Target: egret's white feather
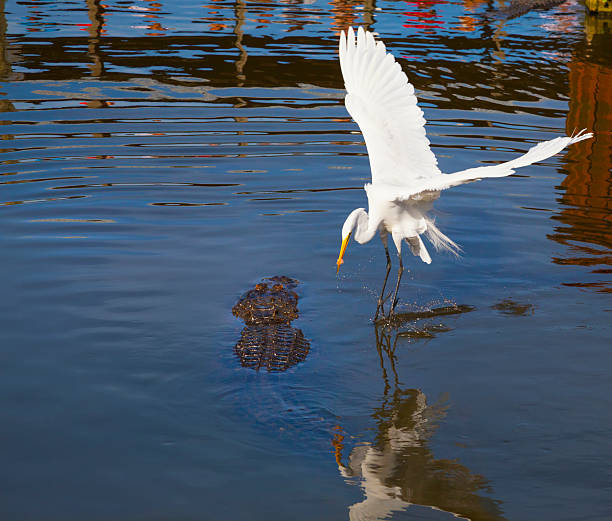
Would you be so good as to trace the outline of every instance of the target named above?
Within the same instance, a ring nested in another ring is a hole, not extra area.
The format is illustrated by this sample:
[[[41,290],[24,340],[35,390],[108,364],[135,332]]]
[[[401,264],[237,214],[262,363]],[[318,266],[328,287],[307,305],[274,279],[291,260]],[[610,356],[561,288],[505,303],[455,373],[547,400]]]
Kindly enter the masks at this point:
[[[414,182],[409,186],[398,189],[395,200],[401,201],[418,198],[423,192],[432,191],[436,192],[456,186],[485,178],[504,177],[514,173],[516,168],[527,166],[555,155],[569,145],[592,138],[593,134],[582,130],[577,135],[566,137],[558,137],[551,140],[539,143],[531,148],[524,154],[510,161],[495,165],[472,168],[450,174],[441,174],[426,180]]]
[[[519,158],[500,164],[473,168],[446,175],[440,171],[425,132],[425,119],[418,105],[413,87],[399,65],[381,42],[376,42],[372,34],[359,28],[356,34],[350,26],[346,33],[341,33],[339,44],[339,58],[346,89],[345,106],[360,128],[367,146],[373,181],[364,187],[368,198],[369,214],[362,208],[356,209],[347,217],[342,230],[342,245],[337,264],[339,270],[351,232],[358,243],[366,243],[379,232],[385,247],[390,233],[400,257],[400,268],[391,308],[394,309],[402,271],[401,256],[402,242],[406,242],[414,255],[430,264],[431,258],[421,238],[424,233],[437,250],[447,250],[457,255],[461,248],[437,228],[428,213],[442,190],[488,177],[503,177],[512,174],[514,170],[551,157],[570,145],[593,137],[584,130],[575,135],[557,138],[535,145]],[[383,307],[382,294],[376,316]]]
[[[435,157],[431,150],[424,129],[425,120],[422,112],[418,107],[414,89],[392,55],[387,53],[383,43],[376,41],[360,27],[356,39],[352,27],[341,34],[339,48],[340,63],[347,93],[345,100],[347,109],[360,128],[367,146],[374,183],[406,184],[411,181],[440,174]]]

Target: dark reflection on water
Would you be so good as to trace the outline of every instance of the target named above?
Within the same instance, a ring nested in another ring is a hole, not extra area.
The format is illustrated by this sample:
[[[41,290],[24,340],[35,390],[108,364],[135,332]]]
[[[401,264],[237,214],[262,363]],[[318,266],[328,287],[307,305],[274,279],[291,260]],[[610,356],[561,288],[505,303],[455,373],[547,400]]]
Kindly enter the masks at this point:
[[[522,316],[526,316],[530,315],[534,313],[534,305],[526,303],[521,303],[517,302],[510,298],[506,298],[490,307],[496,310],[503,314],[509,315]]]
[[[423,336],[427,336],[428,326],[423,326],[422,322],[426,319],[435,319],[439,317],[459,314],[469,312],[475,310],[475,307],[466,305],[458,305],[448,301],[444,306],[431,307],[426,306],[423,308],[407,311],[402,311],[397,313],[385,320],[384,324],[396,328],[402,326],[404,329],[397,334],[396,339],[400,337],[410,337],[412,331],[407,325],[414,323],[420,326],[413,330],[416,337]]]
[[[0,315],[0,441],[6,449],[0,471],[1,519],[266,519],[344,519],[364,514],[366,519],[420,515],[423,519],[609,519],[610,354],[611,187],[611,39],[604,20],[588,18],[576,1],[506,21],[498,16],[509,1],[229,1],[13,2],[0,1],[0,251],[2,257]],[[349,23],[377,31],[411,77],[428,121],[428,135],[444,172],[507,160],[539,141],[586,126],[596,137],[507,179],[452,189],[438,203],[437,225],[464,248],[462,260],[437,255],[429,267],[411,261],[402,283],[402,314],[381,330],[369,322],[385,266],[380,244],[354,248],[339,279],[334,273],[340,227],[349,209],[363,205],[369,170],[362,137],[344,109],[336,36]],[[299,280],[299,324],[312,344],[299,362],[274,373],[241,368],[232,349],[245,326],[230,314],[235,302],[265,274],[290,273]]]
[[[489,482],[454,459],[436,458],[428,443],[446,414],[449,405],[444,399],[430,405],[422,390],[402,388],[396,366],[398,339],[431,337],[431,326],[421,323],[429,318],[449,315],[447,306],[413,314],[411,321],[400,330],[376,327],[376,343],[384,385],[383,397],[372,414],[375,423],[374,438],[371,442],[362,442],[349,450],[344,446],[345,436],[340,429],[333,440],[338,467],[342,476],[350,483],[355,483],[363,490],[364,500],[349,506],[349,519],[354,520],[383,520],[414,505],[425,506],[463,518],[477,520],[503,520],[500,502],[481,494],[491,492]],[[470,311],[457,306],[453,314]],[[438,332],[451,330],[440,325]],[[415,334],[419,329],[423,334]]]

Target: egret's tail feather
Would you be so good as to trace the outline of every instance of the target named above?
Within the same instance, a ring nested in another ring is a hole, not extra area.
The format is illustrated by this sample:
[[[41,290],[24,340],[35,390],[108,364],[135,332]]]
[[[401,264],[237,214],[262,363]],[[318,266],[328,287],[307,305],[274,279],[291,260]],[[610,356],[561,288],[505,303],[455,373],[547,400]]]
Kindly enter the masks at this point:
[[[423,262],[430,264],[432,260],[422,240],[419,235],[413,237],[409,237],[405,239],[409,245],[413,254],[420,257]]]
[[[437,251],[445,250],[451,252],[454,256],[459,256],[462,250],[460,246],[444,234],[437,228],[432,220],[427,219],[427,226],[426,233],[429,240]]]

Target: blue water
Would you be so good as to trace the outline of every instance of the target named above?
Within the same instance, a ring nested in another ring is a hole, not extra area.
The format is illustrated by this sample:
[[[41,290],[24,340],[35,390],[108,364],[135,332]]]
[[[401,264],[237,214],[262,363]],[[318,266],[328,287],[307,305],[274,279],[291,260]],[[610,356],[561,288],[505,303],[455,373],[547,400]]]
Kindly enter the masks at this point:
[[[604,520],[612,518],[611,427],[611,170],[612,46],[604,22],[585,15],[582,5],[572,2],[507,21],[496,15],[499,4],[444,2],[214,2],[207,4],[144,2],[90,2],[4,2],[0,22],[0,99],[3,146],[0,150],[0,288],[0,444],[0,518],[8,520],[271,520],[406,519],[449,520]],[[445,192],[435,206],[438,227],[463,247],[460,259],[438,253],[429,266],[406,253],[400,305],[405,321],[385,328],[371,323],[386,262],[378,239],[367,245],[350,244],[339,276],[335,275],[341,226],[351,209],[367,205],[363,187],[370,175],[363,139],[345,109],[336,49],[338,30],[350,23],[375,30],[399,59],[416,90],[441,169],[446,172],[511,159],[537,142],[585,127],[596,137],[509,178],[469,184]],[[311,343],[306,360],[279,374],[243,368],[233,349],[245,324],[232,315],[232,305],[257,282],[274,274],[298,278],[299,318],[292,323]]]

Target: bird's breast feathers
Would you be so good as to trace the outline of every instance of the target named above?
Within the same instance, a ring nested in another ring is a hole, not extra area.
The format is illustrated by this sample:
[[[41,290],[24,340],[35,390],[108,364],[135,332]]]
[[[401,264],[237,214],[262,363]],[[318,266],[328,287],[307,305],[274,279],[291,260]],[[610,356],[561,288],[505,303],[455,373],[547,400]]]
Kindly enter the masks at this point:
[[[370,221],[390,233],[400,233],[405,236],[413,236],[424,232],[427,226],[426,221],[426,212],[431,209],[431,202],[417,201],[397,201],[393,195],[395,191],[393,186],[366,184],[364,188],[368,197],[368,207]]]

